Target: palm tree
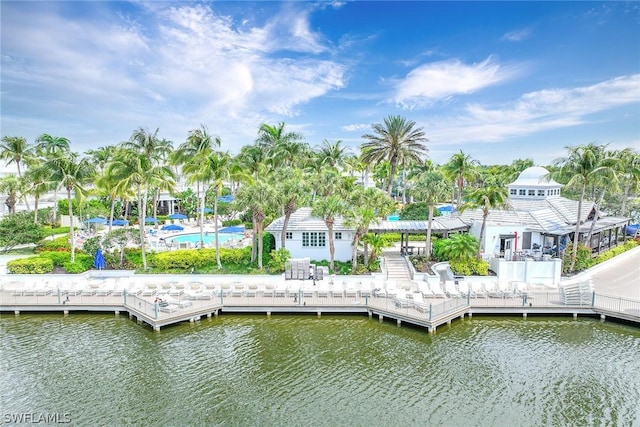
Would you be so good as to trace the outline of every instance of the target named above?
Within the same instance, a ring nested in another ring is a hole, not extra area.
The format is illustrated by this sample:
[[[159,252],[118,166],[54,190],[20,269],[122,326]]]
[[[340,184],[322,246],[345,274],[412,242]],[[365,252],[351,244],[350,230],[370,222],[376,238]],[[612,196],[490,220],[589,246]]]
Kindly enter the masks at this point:
[[[7,176],[0,178],[0,193],[3,193],[7,195],[5,202],[5,205],[8,207],[10,215],[14,215],[16,211],[15,212],[15,207],[18,200],[21,196],[21,193],[23,189],[23,184],[20,178],[19,178],[14,175],[7,175]]]
[[[306,203],[309,197],[310,190],[300,170],[295,168],[286,167],[277,170],[274,175],[275,188],[278,196],[278,203],[283,207],[284,215],[284,219],[283,228],[281,234],[281,247],[286,248],[286,234],[289,221],[292,214],[297,210],[299,205]]]
[[[20,165],[34,155],[32,148],[25,138],[21,137],[7,136],[3,136],[0,145],[0,159],[6,161],[6,166],[12,163],[16,164],[19,180],[23,177]],[[25,204],[28,211],[30,209],[28,202],[25,197]]]
[[[171,145],[168,141],[157,139],[158,130],[152,133],[140,128],[133,132],[130,140],[122,143],[113,160],[107,169],[108,174],[119,180],[115,190],[121,194],[133,188],[137,197],[139,230],[141,243],[141,250],[143,269],[147,270],[145,239],[145,227],[146,205],[147,196],[150,188],[166,185],[172,185],[174,181],[174,174],[171,168],[163,163],[171,151]]]
[[[462,195],[464,188],[465,181],[468,182],[474,178],[476,174],[476,169],[479,164],[476,160],[472,159],[470,155],[465,155],[461,149],[460,152],[453,155],[452,156],[447,164],[443,165],[443,171],[445,176],[455,182],[458,190],[457,193],[457,206],[460,207],[462,203]]]
[[[45,165],[52,173],[51,177],[53,181],[59,182],[62,187],[66,189],[69,213],[71,246],[71,263],[75,262],[75,251],[76,247],[74,226],[73,221],[73,214],[72,195],[81,200],[87,195],[87,191],[84,186],[90,181],[95,173],[94,165],[90,162],[88,158],[80,158],[77,153],[71,152],[67,154],[54,157],[46,161]]]
[[[425,254],[428,261],[431,255],[431,248],[432,226],[435,206],[439,203],[445,201],[449,194],[449,186],[440,173],[434,171],[432,172],[427,172],[417,176],[414,181],[412,193],[417,201],[426,202],[429,208],[427,233],[426,238],[426,249]]]
[[[585,146],[569,147],[565,147],[569,152],[567,157],[559,158],[553,161],[554,166],[559,167],[558,171],[551,174],[554,178],[562,179],[564,178],[568,179],[566,186],[578,188],[580,194],[578,204],[577,215],[575,227],[569,271],[574,271],[577,255],[577,249],[579,241],[579,233],[582,216],[582,208],[587,187],[592,181],[593,177],[601,170],[599,152],[599,148],[595,144],[591,143]]]
[[[236,195],[235,203],[242,209],[249,210],[252,212],[252,218],[254,226],[254,243],[253,241],[254,253],[257,248],[257,255],[258,267],[261,271],[263,267],[262,259],[263,247],[263,241],[262,237],[263,229],[263,224],[268,212],[274,204],[277,197],[275,190],[268,182],[260,180],[251,182],[240,187]]]
[[[322,218],[328,228],[330,257],[330,268],[331,272],[335,272],[334,263],[335,258],[334,227],[336,217],[340,216],[345,210],[344,200],[339,196],[334,194],[326,197],[320,197],[315,200],[312,207],[312,215]]]
[[[53,136],[49,134],[41,134],[36,140],[35,151],[37,155],[45,163],[65,154],[70,153],[70,141],[64,137]],[[57,223],[57,208],[58,210],[57,195],[60,183],[52,180],[53,184],[54,199],[53,202],[53,222]]]
[[[628,214],[627,209],[627,202],[631,193],[640,189],[640,155],[637,151],[627,148],[618,153],[618,157],[620,158],[620,180],[623,184],[622,193],[622,198],[620,206],[620,212],[622,216],[626,216]]]
[[[479,239],[478,252],[477,256],[480,257],[484,246],[484,242],[486,226],[486,222],[491,210],[498,209],[503,209],[507,208],[508,193],[506,187],[500,186],[488,186],[474,189],[466,195],[467,202],[461,206],[460,210],[462,211],[469,208],[479,208],[482,210],[483,216]]]
[[[203,177],[206,176],[211,183],[210,187],[214,189],[214,222],[215,244],[216,258],[218,269],[222,269],[219,246],[218,221],[218,198],[221,194],[224,182],[229,180],[232,175],[232,157],[227,153],[212,152],[206,158],[203,163]]]
[[[361,145],[362,157],[363,162],[379,163],[384,160],[388,160],[391,166],[387,192],[390,196],[398,165],[409,161],[422,162],[422,156],[426,156],[428,150],[424,144],[428,141],[422,128],[414,128],[417,123],[400,116],[389,116],[383,120],[385,125],[378,123],[372,125],[374,134],[366,134],[361,137],[369,140]]]
[[[344,211],[346,223],[354,227],[355,229],[352,245],[352,273],[355,273],[357,269],[357,249],[360,241],[367,233],[372,222],[378,218],[384,217],[393,211],[394,207],[393,200],[385,193],[378,189],[371,188],[365,189],[361,187],[357,187],[352,193],[348,202],[353,207]]]
[[[319,163],[323,165],[327,165],[331,167],[337,167],[341,166],[345,158],[345,154],[346,148],[341,146],[342,142],[341,140],[338,140],[334,143],[330,143],[328,140],[324,139],[321,146],[317,152],[317,156]]]
[[[34,223],[38,224],[38,217],[39,201],[42,196],[52,189],[56,187],[58,183],[51,180],[51,171],[40,163],[36,163],[33,159],[30,167],[25,174],[25,178],[29,185],[28,193],[34,195]]]
[[[468,260],[473,258],[478,252],[479,245],[478,241],[474,236],[467,234],[455,234],[444,240],[442,250],[447,259],[452,260]]]

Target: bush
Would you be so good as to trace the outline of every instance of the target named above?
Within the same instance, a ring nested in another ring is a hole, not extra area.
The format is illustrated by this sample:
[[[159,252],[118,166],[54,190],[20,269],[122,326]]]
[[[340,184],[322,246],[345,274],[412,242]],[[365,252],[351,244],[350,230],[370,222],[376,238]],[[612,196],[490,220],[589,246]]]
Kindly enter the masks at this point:
[[[68,236],[63,236],[57,238],[53,240],[43,240],[38,244],[34,250],[35,254],[36,253],[51,251],[56,251],[61,252],[65,251],[69,252],[71,251],[71,247]]]
[[[23,258],[14,260],[7,262],[7,272],[11,274],[41,274],[52,273],[54,266],[53,262],[51,259],[35,256],[36,257]]]
[[[66,226],[68,227],[62,227],[50,228],[46,227],[44,228],[45,236],[46,237],[50,237],[48,236],[63,234],[68,235],[70,232],[70,227]]]
[[[93,257],[85,254],[76,254],[75,258],[75,262],[68,261],[63,264],[63,267],[66,272],[72,274],[82,273],[89,270],[93,267]]]
[[[240,219],[234,219],[232,220],[227,220],[222,222],[222,225],[223,227],[236,226],[243,224],[243,221]]]
[[[71,256],[70,252],[42,252],[39,257],[50,259],[53,263],[53,267],[63,267],[64,264],[69,262]]]
[[[489,263],[480,259],[466,259],[464,260],[451,260],[449,263],[452,269],[456,274],[466,276],[470,275],[487,276],[489,271]]]
[[[591,249],[583,245],[579,244],[577,250],[576,260],[574,268],[574,272],[582,271],[588,269],[592,264],[591,253]],[[569,270],[571,265],[572,251],[572,247],[568,247],[564,252],[563,259],[563,266],[562,268],[564,273],[571,273],[572,271]]]

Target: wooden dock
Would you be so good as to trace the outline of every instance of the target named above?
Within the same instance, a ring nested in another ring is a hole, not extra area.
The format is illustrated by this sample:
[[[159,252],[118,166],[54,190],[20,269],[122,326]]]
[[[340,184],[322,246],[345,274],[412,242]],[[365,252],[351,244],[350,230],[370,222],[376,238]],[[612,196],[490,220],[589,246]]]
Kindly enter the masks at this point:
[[[118,315],[127,313],[129,317],[158,331],[164,327],[184,322],[194,322],[203,318],[217,317],[222,313],[262,313],[268,316],[279,313],[300,314],[311,314],[321,318],[323,313],[338,314],[359,314],[376,317],[381,321],[388,320],[395,321],[399,327],[404,323],[424,328],[430,333],[435,333],[438,327],[451,324],[454,320],[475,315],[518,315],[523,317],[548,315],[579,316],[598,316],[602,319],[616,319],[640,325],[640,302],[630,301],[623,309],[592,306],[569,306],[560,304],[552,294],[530,296],[525,301],[520,297],[496,299],[492,298],[461,298],[445,299],[439,298],[427,299],[424,304],[414,304],[388,297],[354,296],[349,298],[344,295],[323,296],[298,294],[279,296],[264,296],[259,293],[249,296],[214,296],[205,300],[178,300],[168,307],[160,307],[152,298],[133,295],[80,295],[69,297],[57,294],[37,295],[21,295],[6,291],[0,291],[0,313],[12,313],[16,315],[32,312],[58,312],[67,315],[76,312],[110,312]]]

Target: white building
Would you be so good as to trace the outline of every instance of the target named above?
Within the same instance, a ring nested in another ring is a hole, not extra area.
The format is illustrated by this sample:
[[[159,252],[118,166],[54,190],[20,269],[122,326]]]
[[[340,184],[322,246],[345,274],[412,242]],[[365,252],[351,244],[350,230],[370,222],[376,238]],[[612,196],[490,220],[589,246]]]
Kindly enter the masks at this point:
[[[555,256],[569,245],[573,238],[578,216],[578,201],[568,199],[559,195],[562,185],[549,178],[549,171],[542,167],[530,167],[523,171],[515,181],[507,185],[509,193],[508,208],[503,210],[491,210],[486,222],[485,236],[482,247],[485,258],[497,257],[509,260],[527,257],[538,259]],[[625,225],[629,222],[628,218],[603,216],[602,212],[596,222],[589,245],[595,254],[618,244],[618,238],[624,235]],[[594,202],[584,200],[580,215],[580,238],[583,242],[591,227],[595,215]],[[459,218],[470,226],[469,233],[479,238],[483,214],[480,208],[460,213]]]
[[[309,258],[313,260],[329,260],[329,245],[328,228],[322,219],[311,215],[312,209],[304,206],[291,215],[286,232],[285,247],[291,254],[292,258]],[[352,244],[354,230],[346,226],[342,217],[337,217],[334,224],[334,234],[335,260],[347,262],[351,260],[352,252]],[[276,249],[282,248],[281,238],[284,222],[284,215],[272,222],[265,230],[275,236]]]

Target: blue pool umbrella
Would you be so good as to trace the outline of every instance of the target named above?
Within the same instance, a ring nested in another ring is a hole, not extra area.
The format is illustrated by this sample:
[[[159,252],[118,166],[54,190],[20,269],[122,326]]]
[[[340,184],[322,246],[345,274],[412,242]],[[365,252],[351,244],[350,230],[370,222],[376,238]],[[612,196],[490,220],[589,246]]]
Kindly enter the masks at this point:
[[[183,214],[179,213],[175,213],[173,214],[168,216],[169,219],[187,219],[187,216]]]
[[[159,221],[155,218],[151,217],[146,217],[145,219],[145,223],[156,223]]]
[[[116,219],[112,221],[112,225],[115,226],[124,226],[128,225],[128,220],[120,219]]]
[[[169,224],[164,226],[160,229],[167,231],[181,231],[185,229],[181,226],[176,224]]]
[[[96,217],[86,220],[85,222],[91,224],[107,224],[108,221],[104,218]]]
[[[98,248],[94,257],[94,262],[93,264],[96,269],[100,270],[105,269],[106,265],[106,263],[102,250]]]
[[[201,210],[205,213],[211,213],[214,211],[210,208],[206,207]]]

